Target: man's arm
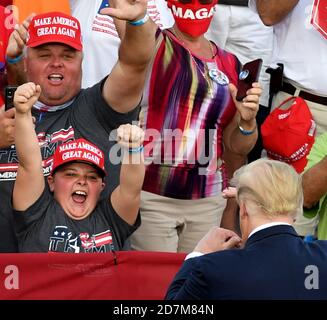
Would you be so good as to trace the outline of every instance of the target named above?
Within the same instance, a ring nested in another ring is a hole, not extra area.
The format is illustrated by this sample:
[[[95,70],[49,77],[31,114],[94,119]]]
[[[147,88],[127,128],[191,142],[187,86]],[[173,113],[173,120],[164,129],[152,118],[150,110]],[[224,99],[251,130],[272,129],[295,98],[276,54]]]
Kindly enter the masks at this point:
[[[124,36],[123,36],[119,50],[119,59],[106,81],[103,90],[103,95],[107,103],[114,109],[119,112],[125,113],[130,111],[138,105],[141,99],[146,75],[147,67],[154,52],[156,24],[149,18],[147,21],[138,25],[132,25],[127,22]],[[102,10],[102,13],[110,15],[116,18],[128,21],[136,21],[145,17],[147,8],[147,0],[140,0],[137,2],[130,0],[120,0],[116,2],[115,6]]]
[[[280,22],[281,21],[285,18],[288,13],[290,13],[297,4],[299,0],[256,0],[257,10],[261,19],[265,25],[270,26]]]
[[[15,116],[15,109],[13,108],[6,111],[5,112],[5,107],[4,105],[0,107],[0,149],[7,148],[9,148],[14,142]]]
[[[327,193],[327,155],[322,160],[312,167],[305,172],[302,177],[302,182],[304,197],[304,207],[311,208],[318,203],[321,197]]]
[[[11,34],[9,38],[8,45],[6,50],[7,64],[6,63],[7,71],[8,84],[15,84],[19,85],[26,82],[26,75],[24,67],[24,50],[26,42],[28,32],[27,32],[30,22],[35,14],[33,14],[26,18],[21,25],[16,25],[14,30]]]
[[[33,15],[31,15],[20,25],[16,25],[14,30],[10,35],[6,51],[7,63],[6,61],[7,79],[8,83],[12,85],[17,85],[22,84],[26,82],[26,74],[24,70],[24,55],[23,50],[24,50],[27,33],[27,29],[31,19],[32,19]],[[5,112],[4,107],[0,106],[0,148],[7,148],[14,143],[15,115],[15,109],[12,109]]]
[[[203,274],[202,261],[197,258],[188,258],[187,255],[186,260],[170,285],[167,292],[165,299],[172,300],[204,299],[209,299],[207,278],[204,276],[209,276]],[[193,252],[201,254],[207,254],[215,252],[240,247],[241,243],[241,239],[232,231],[216,227],[212,227],[209,231],[198,243]]]
[[[135,223],[140,205],[140,196],[144,179],[145,171],[143,155],[143,145],[144,133],[142,129],[134,125],[126,124],[119,127],[117,131],[118,142],[122,148],[122,152],[124,152],[120,175],[120,184],[113,192],[111,196],[111,202],[113,207],[120,217],[132,226]]]
[[[39,98],[41,91],[40,86],[30,82],[18,87],[15,93],[14,99],[14,103],[16,111],[16,118],[15,139],[16,149],[19,161],[17,176],[14,186],[13,195],[13,208],[20,211],[24,211],[30,207],[41,195],[44,189],[45,184],[42,166],[42,159],[37,137],[34,129],[34,125],[32,120],[31,109],[33,105]]]
[[[126,30],[126,21],[114,18],[113,17],[114,24],[116,28],[116,30],[121,41],[122,38],[123,40]]]

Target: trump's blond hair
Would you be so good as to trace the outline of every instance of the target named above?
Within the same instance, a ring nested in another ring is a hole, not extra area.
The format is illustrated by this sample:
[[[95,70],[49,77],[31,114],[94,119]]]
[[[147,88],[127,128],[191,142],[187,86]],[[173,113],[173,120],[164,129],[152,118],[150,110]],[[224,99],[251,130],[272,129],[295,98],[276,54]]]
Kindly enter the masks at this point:
[[[249,214],[254,214],[259,213],[272,218],[278,216],[290,216],[294,219],[303,209],[303,195],[301,175],[296,172],[293,167],[285,163],[279,161],[263,158],[246,165],[235,172],[232,182],[237,187],[237,200],[247,203],[249,208]]]

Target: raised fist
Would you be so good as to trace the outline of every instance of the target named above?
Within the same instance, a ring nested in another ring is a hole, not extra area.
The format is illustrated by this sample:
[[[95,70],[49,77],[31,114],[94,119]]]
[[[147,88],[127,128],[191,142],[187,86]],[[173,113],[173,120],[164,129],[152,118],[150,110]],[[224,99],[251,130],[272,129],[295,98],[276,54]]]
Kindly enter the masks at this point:
[[[38,99],[41,93],[41,87],[32,82],[30,82],[22,85],[18,87],[15,93],[14,98],[14,105],[17,113],[27,113],[31,110],[33,105]]]
[[[117,130],[117,140],[119,144],[125,148],[136,148],[142,145],[144,140],[144,131],[138,126],[129,124],[125,124],[120,126]]]

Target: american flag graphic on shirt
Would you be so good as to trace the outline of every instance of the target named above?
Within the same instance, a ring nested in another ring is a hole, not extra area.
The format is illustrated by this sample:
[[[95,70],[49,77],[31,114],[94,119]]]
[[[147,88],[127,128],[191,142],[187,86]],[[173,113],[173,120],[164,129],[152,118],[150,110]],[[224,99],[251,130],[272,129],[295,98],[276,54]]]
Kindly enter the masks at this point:
[[[105,33],[110,34],[118,38],[119,38],[114,22],[112,17],[105,15],[101,14],[100,11],[104,8],[106,8],[110,6],[110,4],[109,0],[103,0],[92,23],[92,31],[102,32]],[[150,0],[149,2],[148,0],[148,13],[152,20],[161,28],[163,26],[161,22],[160,15],[154,0]]]
[[[112,244],[112,235],[110,231],[109,230],[105,230],[107,231],[100,233],[93,236],[94,240],[95,247],[99,247],[106,244]]]
[[[74,253],[89,252],[105,252],[109,251],[114,250],[113,238],[110,229],[96,234],[91,234],[87,232],[81,232],[78,234],[71,231],[69,227],[61,225],[59,226],[55,226],[49,240],[49,252],[70,252]]]
[[[88,233],[81,233],[79,236],[81,240],[82,247],[86,249],[89,249],[93,247],[100,247],[103,245],[110,244],[108,245],[112,244],[112,235],[110,231],[111,230],[107,230],[101,233],[97,234],[96,234],[90,237]]]

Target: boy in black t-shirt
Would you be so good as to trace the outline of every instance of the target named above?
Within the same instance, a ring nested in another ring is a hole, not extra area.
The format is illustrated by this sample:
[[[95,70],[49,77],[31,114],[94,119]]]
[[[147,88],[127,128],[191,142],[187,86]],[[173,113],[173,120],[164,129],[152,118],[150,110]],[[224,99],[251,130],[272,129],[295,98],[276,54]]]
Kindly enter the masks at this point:
[[[144,177],[144,167],[142,150],[143,132],[140,128],[127,124],[119,127],[117,133],[119,145],[123,147],[123,159],[120,177],[120,183],[111,194],[109,199],[99,202],[100,194],[104,187],[104,178],[106,174],[104,166],[104,153],[96,146],[84,139],[79,139],[63,144],[56,149],[53,159],[52,173],[48,178],[48,187],[45,182],[42,169],[42,159],[38,142],[33,125],[31,111],[33,105],[37,100],[41,92],[40,86],[30,82],[19,87],[15,94],[14,102],[16,110],[16,147],[19,160],[19,166],[13,192],[13,205],[16,231],[18,235],[20,252],[103,252],[122,249],[125,241],[129,236],[140,224],[139,210],[140,194]]]

